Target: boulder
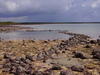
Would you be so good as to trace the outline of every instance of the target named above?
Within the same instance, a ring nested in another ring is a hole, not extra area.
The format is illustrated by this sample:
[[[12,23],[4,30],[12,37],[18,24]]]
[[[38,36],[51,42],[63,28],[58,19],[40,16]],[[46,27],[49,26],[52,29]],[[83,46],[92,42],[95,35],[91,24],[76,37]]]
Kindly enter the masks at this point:
[[[100,60],[100,50],[95,50],[92,52],[93,58],[98,59]]]

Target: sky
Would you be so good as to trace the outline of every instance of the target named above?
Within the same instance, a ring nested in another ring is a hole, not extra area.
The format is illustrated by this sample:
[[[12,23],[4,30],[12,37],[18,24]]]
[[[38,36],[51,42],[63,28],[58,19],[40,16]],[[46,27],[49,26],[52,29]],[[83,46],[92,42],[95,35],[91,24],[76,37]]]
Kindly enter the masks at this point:
[[[100,22],[100,0],[0,0],[0,21],[7,21],[24,22]]]

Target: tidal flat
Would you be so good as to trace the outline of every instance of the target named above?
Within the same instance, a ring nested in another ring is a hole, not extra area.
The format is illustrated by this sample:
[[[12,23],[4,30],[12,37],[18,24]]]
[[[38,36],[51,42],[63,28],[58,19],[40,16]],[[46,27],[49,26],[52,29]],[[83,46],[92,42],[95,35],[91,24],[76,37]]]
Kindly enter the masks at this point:
[[[81,34],[70,32],[59,31],[58,33],[66,35],[69,35],[70,37],[66,39],[62,39],[44,40],[34,40],[30,39],[26,40],[2,40],[1,38],[0,43],[0,75],[100,75],[100,39],[94,39],[87,35],[83,34]]]

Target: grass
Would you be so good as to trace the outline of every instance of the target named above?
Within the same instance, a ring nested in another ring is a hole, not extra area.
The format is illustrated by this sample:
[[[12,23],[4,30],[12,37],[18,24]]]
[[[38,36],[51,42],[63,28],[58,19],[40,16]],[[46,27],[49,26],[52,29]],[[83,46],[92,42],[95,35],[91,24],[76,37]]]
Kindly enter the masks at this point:
[[[16,24],[18,23],[12,22],[0,22],[0,25],[7,25]]]

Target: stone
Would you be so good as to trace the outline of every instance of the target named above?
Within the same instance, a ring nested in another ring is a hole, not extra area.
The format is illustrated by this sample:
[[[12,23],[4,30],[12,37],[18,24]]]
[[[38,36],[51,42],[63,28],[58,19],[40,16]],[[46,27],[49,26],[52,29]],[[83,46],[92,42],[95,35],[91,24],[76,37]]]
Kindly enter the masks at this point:
[[[97,39],[97,42],[100,46],[100,39]]]
[[[84,68],[76,66],[72,66],[71,69],[72,71],[83,72],[84,70]]]
[[[26,63],[26,59],[21,57],[20,60],[20,62],[22,62]]]
[[[25,68],[24,68],[20,66],[19,65],[16,69],[16,73],[21,73],[25,71]]]
[[[100,60],[100,50],[96,50],[95,52],[95,50],[92,52],[93,58],[98,59]]]
[[[0,69],[4,68],[3,67],[2,63],[1,65],[0,63]]]
[[[91,48],[91,46],[90,45],[86,45],[85,48]]]
[[[74,57],[77,58],[86,59],[86,58],[82,52],[74,52]]]
[[[85,74],[83,75],[93,75],[93,74],[87,71],[82,72]]]
[[[44,74],[40,71],[33,71],[35,72],[31,75],[42,75]]]
[[[7,59],[11,57],[9,54],[4,54],[4,59]]]
[[[62,51],[62,53],[67,53],[64,51]]]
[[[33,73],[32,69],[29,69],[25,71],[26,74],[30,75],[34,74]]]
[[[52,66],[51,70],[59,70],[63,69],[59,66],[56,65]]]
[[[12,74],[16,73],[16,67],[14,66],[13,65],[10,69],[10,73],[14,73]]]
[[[75,75],[70,71],[68,70],[64,71],[64,70],[60,72],[60,75]]]
[[[33,61],[33,56],[27,55],[26,54],[26,59],[28,59],[32,61]]]
[[[90,44],[96,44],[98,42],[95,40],[90,40]]]

